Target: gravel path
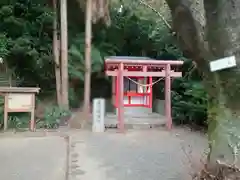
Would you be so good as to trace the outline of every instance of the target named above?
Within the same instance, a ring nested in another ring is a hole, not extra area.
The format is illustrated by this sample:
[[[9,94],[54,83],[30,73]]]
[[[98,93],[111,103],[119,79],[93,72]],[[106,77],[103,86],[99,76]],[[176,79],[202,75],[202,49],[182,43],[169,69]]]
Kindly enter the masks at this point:
[[[7,133],[0,134],[0,180],[96,180],[186,180],[191,179],[190,174],[197,170],[200,164],[200,160],[207,145],[205,136],[199,133],[193,132],[182,128],[174,129],[170,132],[165,130],[165,128],[160,129],[130,130],[123,134],[116,133],[116,130],[109,130],[104,133],[93,133],[89,131],[77,131],[65,129],[60,132],[49,132],[51,133],[36,132],[32,133],[28,132],[11,135]],[[69,143],[66,142],[65,136],[69,136]]]
[[[1,137],[0,142],[0,180],[65,180],[66,175],[66,157],[67,153],[66,143],[64,138],[55,136],[47,137],[20,137],[17,135],[12,137]]]
[[[170,132],[163,129],[154,129],[150,130],[137,130],[129,131],[125,134],[119,134],[114,131],[108,131],[104,133],[79,132],[71,133],[70,144],[69,180],[186,180],[191,179],[189,174],[196,170],[200,164],[201,157],[206,149],[206,138],[199,133],[194,133],[184,129],[175,129]]]

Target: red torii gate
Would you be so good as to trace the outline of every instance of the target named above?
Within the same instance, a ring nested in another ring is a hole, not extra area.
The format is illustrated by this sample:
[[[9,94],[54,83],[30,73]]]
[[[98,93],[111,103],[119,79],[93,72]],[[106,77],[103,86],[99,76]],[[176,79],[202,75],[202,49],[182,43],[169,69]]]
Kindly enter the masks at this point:
[[[124,95],[124,77],[150,77],[151,80],[153,76],[154,77],[165,77],[165,107],[166,125],[168,129],[172,128],[171,104],[171,77],[182,77],[182,72],[175,71],[177,65],[182,65],[184,61],[170,60],[156,60],[145,57],[126,57],[117,56],[113,57],[107,57],[105,60],[105,69],[106,75],[116,77],[117,79],[117,85],[116,83],[117,90],[116,99],[118,102],[118,127],[120,131],[124,131],[124,105],[123,101]]]

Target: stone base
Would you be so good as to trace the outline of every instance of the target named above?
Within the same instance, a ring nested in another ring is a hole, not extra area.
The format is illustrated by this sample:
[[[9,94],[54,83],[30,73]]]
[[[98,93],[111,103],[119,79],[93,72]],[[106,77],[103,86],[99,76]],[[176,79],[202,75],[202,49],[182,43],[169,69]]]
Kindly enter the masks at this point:
[[[148,114],[144,114],[132,116],[126,115],[124,117],[124,124],[126,129],[140,129],[153,128],[165,126],[166,122],[166,121],[165,117],[160,115],[156,113],[150,113]],[[105,118],[105,124],[106,128],[116,128],[118,123],[117,120],[117,115],[115,114],[107,114],[107,115]]]
[[[146,116],[144,115],[148,114],[152,113],[152,108],[140,107],[124,107],[124,114],[128,116],[134,116],[139,115],[143,116],[141,115]],[[115,113],[117,114],[118,113],[118,109],[115,109]]]

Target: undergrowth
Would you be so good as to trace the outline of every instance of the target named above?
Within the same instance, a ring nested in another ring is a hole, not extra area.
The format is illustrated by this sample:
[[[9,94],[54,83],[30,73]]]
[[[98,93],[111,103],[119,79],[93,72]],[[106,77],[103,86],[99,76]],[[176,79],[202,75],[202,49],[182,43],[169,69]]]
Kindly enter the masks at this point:
[[[53,129],[58,128],[60,124],[62,119],[67,118],[71,115],[71,112],[60,107],[51,105],[52,106],[46,106],[44,110],[43,116],[41,118],[35,119],[36,124],[36,128]],[[30,113],[9,113],[8,118],[8,128],[20,130],[21,129],[27,129],[29,128],[30,118]],[[3,97],[0,97],[0,122],[1,128],[3,128],[4,112],[4,101]]]

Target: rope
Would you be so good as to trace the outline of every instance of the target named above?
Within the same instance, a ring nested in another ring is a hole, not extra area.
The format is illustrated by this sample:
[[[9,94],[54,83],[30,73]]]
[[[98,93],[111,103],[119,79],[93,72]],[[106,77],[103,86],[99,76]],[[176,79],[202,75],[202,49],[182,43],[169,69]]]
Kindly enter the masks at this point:
[[[156,81],[150,84],[143,84],[139,83],[136,81],[135,81],[132,79],[128,77],[125,77],[134,83],[141,86],[146,87],[153,86],[154,85],[163,79],[165,78],[163,77],[164,78],[160,78]]]

